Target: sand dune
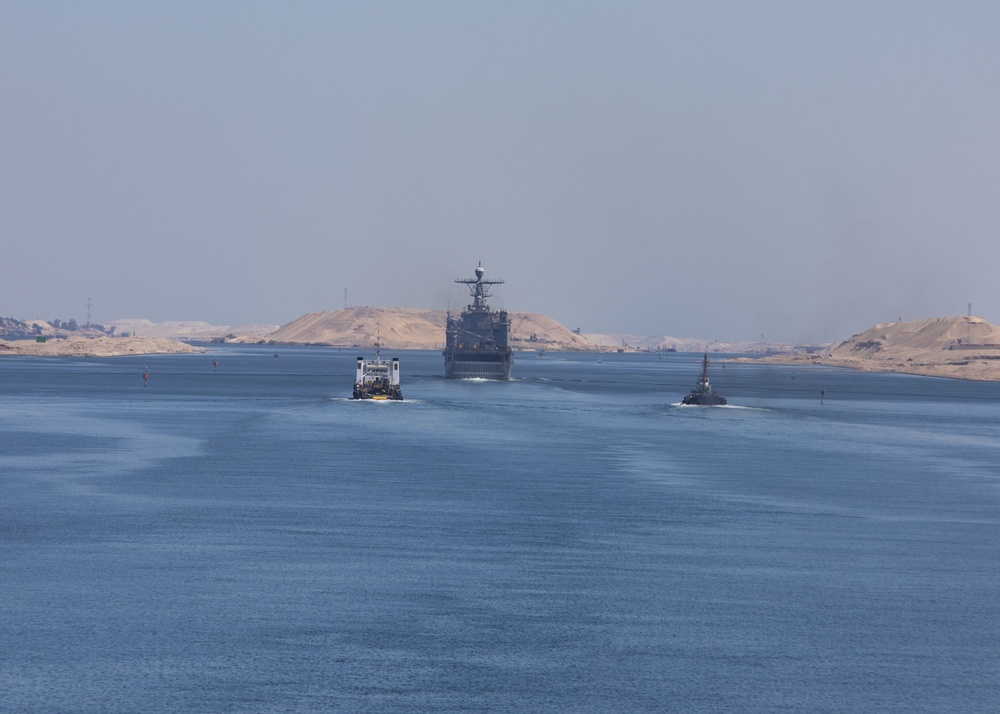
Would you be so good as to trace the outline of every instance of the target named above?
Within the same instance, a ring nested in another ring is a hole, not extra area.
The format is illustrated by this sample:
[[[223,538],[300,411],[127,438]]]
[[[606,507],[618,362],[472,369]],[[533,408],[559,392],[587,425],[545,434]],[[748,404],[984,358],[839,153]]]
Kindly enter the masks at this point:
[[[156,323],[146,319],[117,319],[108,324],[120,334],[128,333],[135,336],[150,337],[157,337],[180,340],[200,340],[207,341],[233,335],[250,335],[260,337],[273,332],[279,326],[259,324],[217,325],[202,321],[169,321]]]
[[[877,325],[823,352],[810,354],[784,354],[736,360],[794,364],[812,364],[842,367],[864,371],[897,372],[933,376],[979,380],[1000,380],[1000,328],[979,317],[958,316]],[[226,339],[230,341],[275,344],[320,344],[344,347],[372,348],[378,338],[388,349],[439,349],[443,347],[446,311],[425,309],[358,307],[308,314],[266,335],[250,334]],[[50,336],[44,344],[30,340],[0,341],[0,355],[75,356],[95,357],[200,352],[204,350],[172,339],[151,336],[139,337],[73,336],[63,340]],[[598,345],[545,316],[531,313],[511,312],[512,327],[515,349],[598,351],[612,346]],[[161,328],[147,321],[133,321],[135,328],[141,322],[146,330],[208,335],[212,327],[205,323],[169,323]]]
[[[342,310],[321,312],[306,315],[280,328],[266,337],[264,341],[269,344],[321,344],[345,347],[373,347],[377,338],[386,347],[392,349],[440,349],[444,347],[446,311],[411,308],[354,307]],[[533,313],[511,312],[513,346],[517,349],[592,350],[597,348],[583,337],[572,332],[551,318]]]
[[[807,363],[850,368],[863,371],[893,372],[977,380],[1000,380],[1000,328],[979,317],[955,316],[914,321],[879,324],[838,344],[828,352],[810,355],[776,355],[759,360],[777,363]]]

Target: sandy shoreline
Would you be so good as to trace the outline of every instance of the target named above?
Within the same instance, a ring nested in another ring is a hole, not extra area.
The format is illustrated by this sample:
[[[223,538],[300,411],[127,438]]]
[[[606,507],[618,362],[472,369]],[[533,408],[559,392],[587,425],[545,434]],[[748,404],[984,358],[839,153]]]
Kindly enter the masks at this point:
[[[834,367],[865,372],[897,373],[943,378],[979,381],[1000,381],[1000,329],[979,317],[960,316],[877,325],[823,352],[775,354],[757,357],[733,357],[730,362]],[[291,344],[316,341],[331,344],[340,341],[362,343],[391,335],[389,342],[400,342],[410,349],[436,348],[437,344],[425,345],[427,341],[439,339],[440,326],[420,310],[356,308],[348,310],[308,315],[284,328],[284,335]],[[67,338],[50,337],[44,342],[29,340],[0,341],[0,355],[75,357],[108,357],[134,355],[203,353],[206,349],[164,337],[71,336]],[[597,347],[552,321],[524,314],[524,323],[535,317],[526,333],[538,340],[519,343],[518,348],[573,349],[579,351],[601,351]],[[269,339],[270,345],[284,342]]]
[[[154,337],[71,337],[66,339],[49,339],[44,342],[38,342],[30,340],[0,341],[0,356],[6,355],[71,357],[108,357],[132,355],[201,353],[206,350],[179,341]]]
[[[1000,381],[1000,364],[982,360],[971,360],[965,363],[924,363],[841,359],[818,355],[771,355],[757,358],[747,357],[732,358],[724,361],[735,363],[760,363],[793,366],[820,366],[847,369],[862,372],[896,373],[922,376],[979,381]]]
[[[826,366],[868,372],[898,373],[945,378],[981,381],[1000,381],[1000,329],[981,318],[972,316],[958,316],[876,325],[824,352],[811,354],[782,354],[756,358],[736,358],[733,362],[760,362],[773,364]]]

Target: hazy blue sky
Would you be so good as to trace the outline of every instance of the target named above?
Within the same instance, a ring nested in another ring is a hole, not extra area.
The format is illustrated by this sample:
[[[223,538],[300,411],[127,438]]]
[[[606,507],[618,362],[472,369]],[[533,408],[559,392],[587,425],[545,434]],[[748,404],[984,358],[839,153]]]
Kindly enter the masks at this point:
[[[458,308],[467,298],[453,279],[470,275],[478,261],[507,283],[495,290],[497,306],[547,314],[571,328],[737,340],[835,340],[886,321],[974,313],[1000,323],[1000,3],[959,1],[523,2],[37,2],[0,4],[0,229],[3,233],[0,316],[84,320],[89,296],[95,323],[121,318],[286,323],[308,312],[342,308],[346,287],[354,305]]]

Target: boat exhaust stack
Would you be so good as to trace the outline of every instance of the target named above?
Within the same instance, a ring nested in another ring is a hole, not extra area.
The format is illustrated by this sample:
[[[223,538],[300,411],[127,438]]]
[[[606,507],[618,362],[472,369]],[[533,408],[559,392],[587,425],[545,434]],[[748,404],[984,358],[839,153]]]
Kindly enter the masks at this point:
[[[364,372],[364,359],[360,355],[357,359],[357,363],[356,382],[361,382],[363,378]]]
[[[391,381],[391,385],[396,386],[400,385],[399,358],[393,358],[392,360]]]

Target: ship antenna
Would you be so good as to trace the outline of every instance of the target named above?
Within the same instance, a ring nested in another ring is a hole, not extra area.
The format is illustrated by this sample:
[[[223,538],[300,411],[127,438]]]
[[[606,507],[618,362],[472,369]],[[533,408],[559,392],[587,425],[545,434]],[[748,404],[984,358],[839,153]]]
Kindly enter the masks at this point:
[[[474,309],[481,310],[488,309],[486,299],[490,297],[489,287],[493,285],[505,283],[502,279],[489,280],[484,279],[485,271],[480,260],[475,270],[475,277],[466,279],[456,279],[455,282],[465,284],[469,287],[473,299],[473,303],[470,307]]]

